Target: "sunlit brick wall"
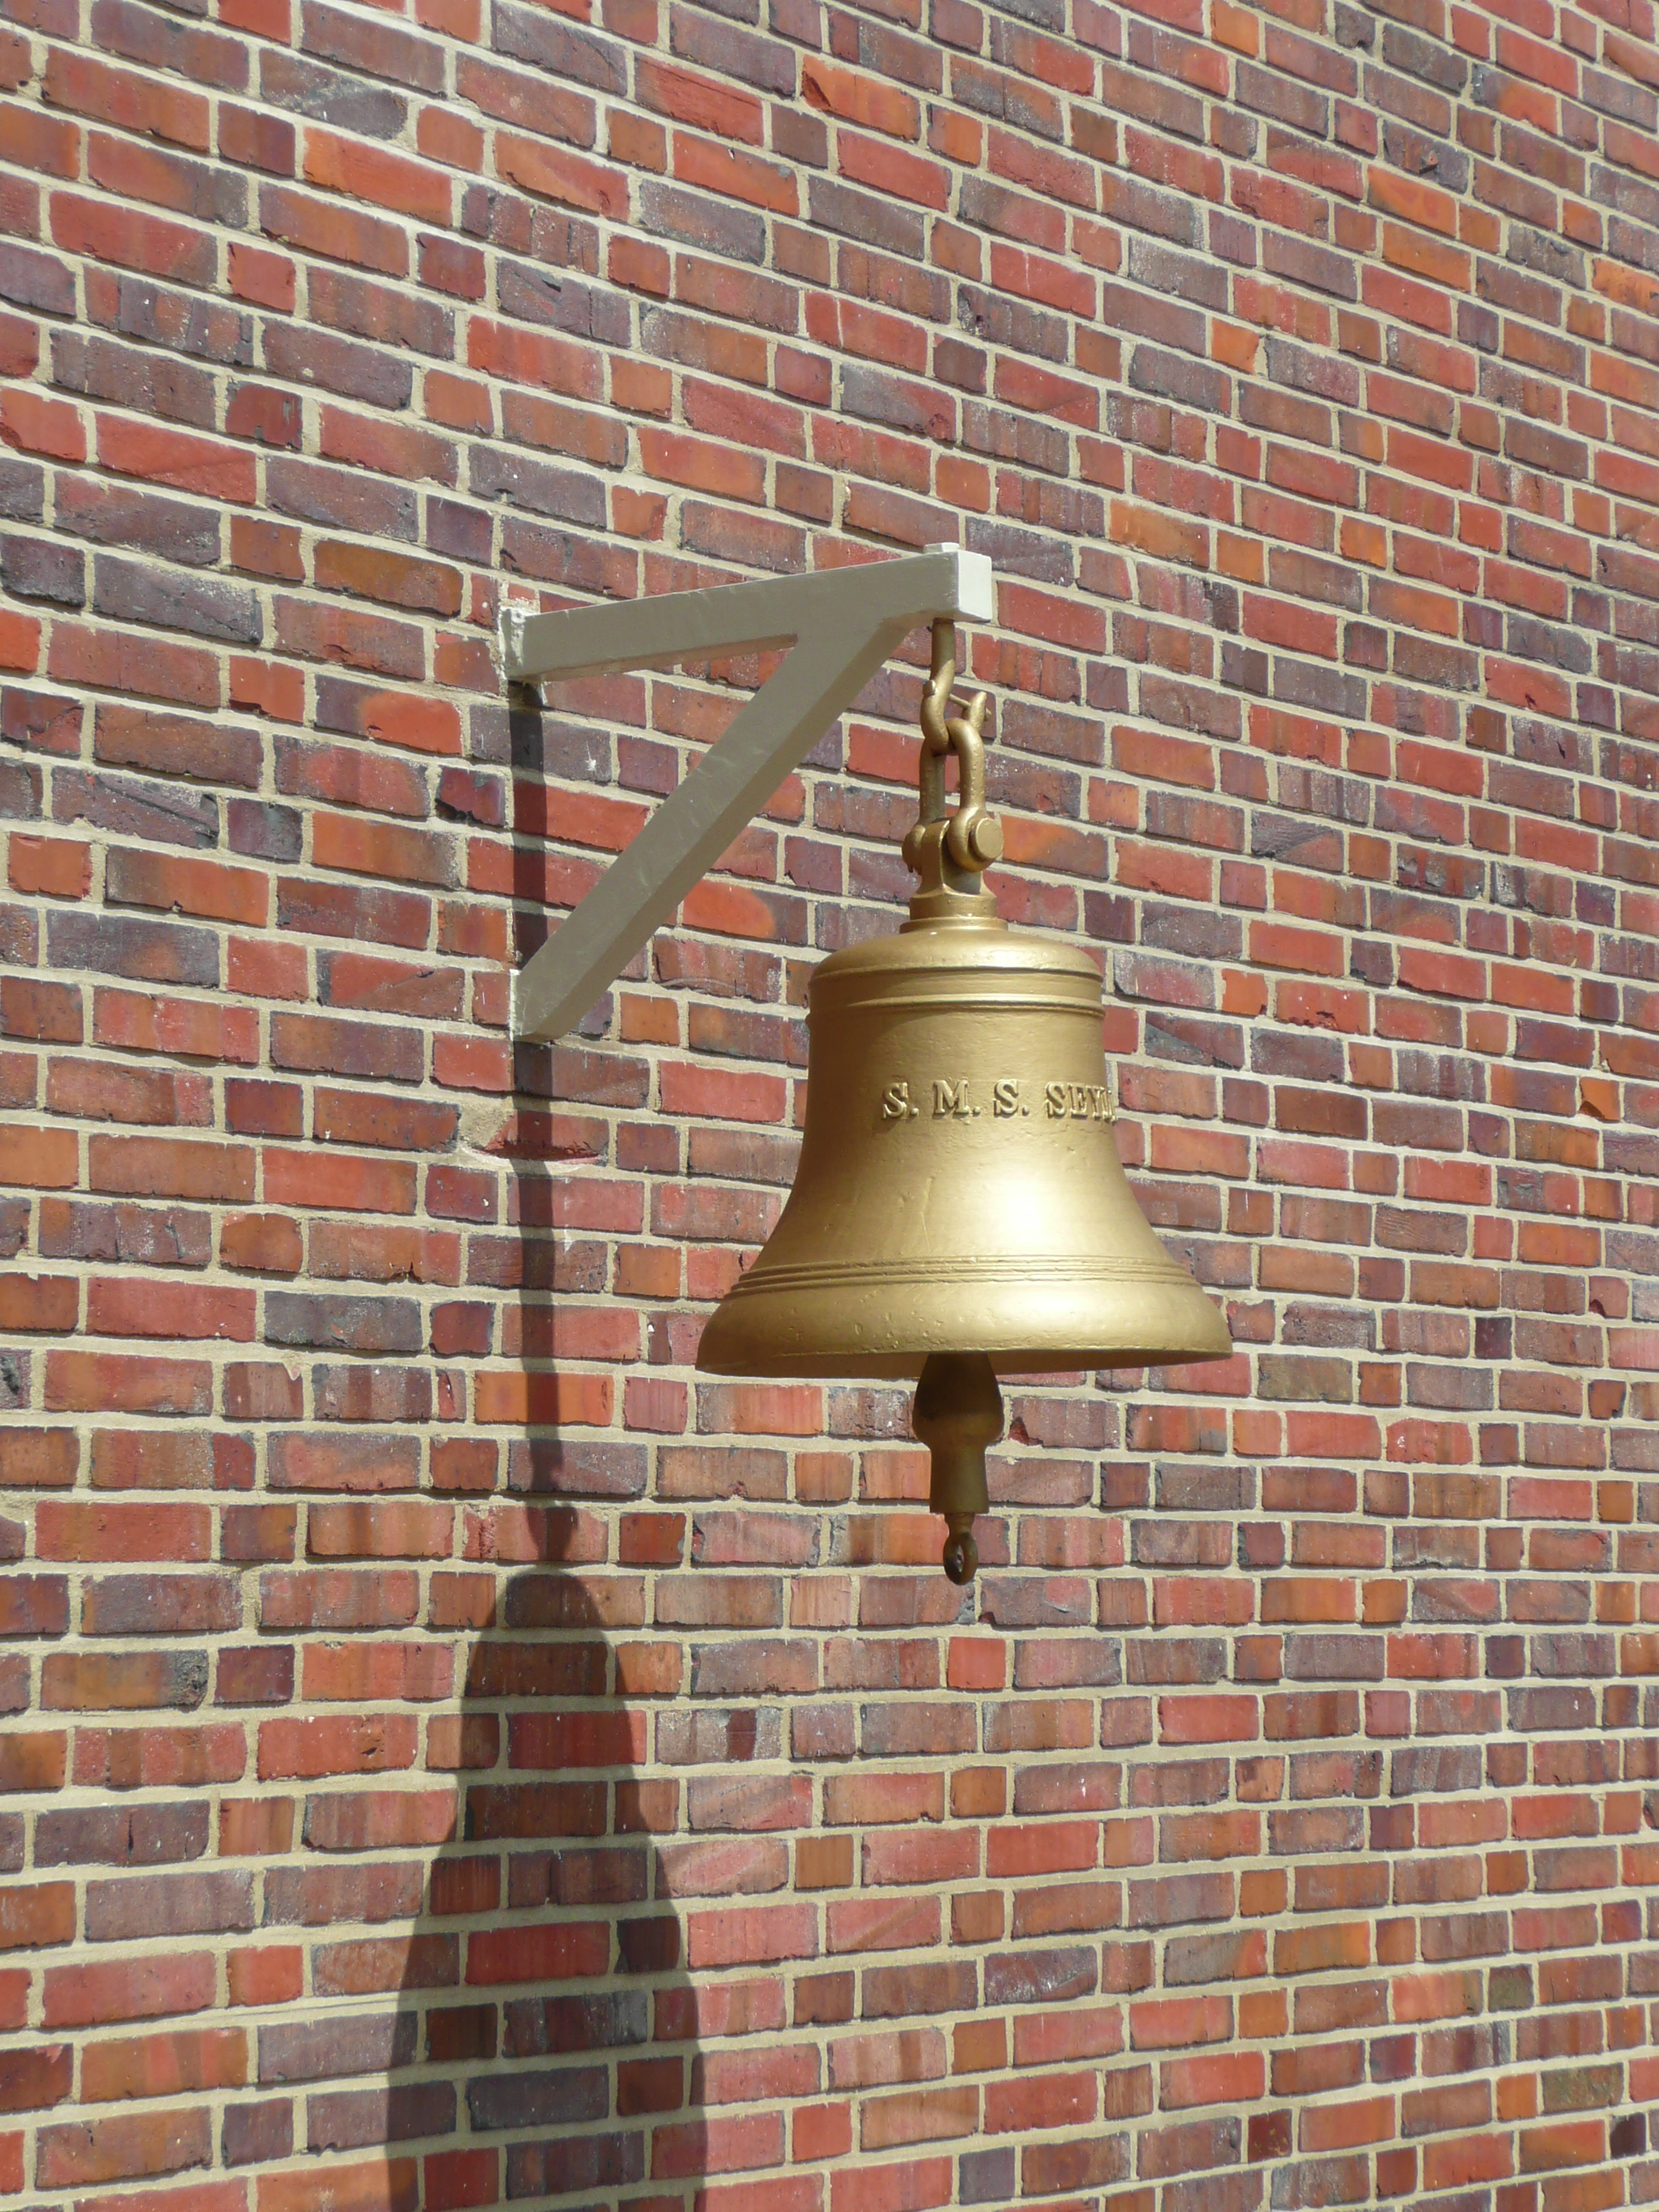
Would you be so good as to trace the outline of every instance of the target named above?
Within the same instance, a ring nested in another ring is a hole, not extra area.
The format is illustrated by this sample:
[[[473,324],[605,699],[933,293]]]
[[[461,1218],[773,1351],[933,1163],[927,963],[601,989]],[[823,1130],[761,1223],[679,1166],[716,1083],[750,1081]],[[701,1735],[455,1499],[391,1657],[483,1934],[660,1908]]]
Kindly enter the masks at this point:
[[[473,0],[6,0],[0,36],[0,786],[8,901],[0,915],[0,2201],[38,2212],[415,2212],[513,2203],[649,2212],[1211,2212],[1402,2203],[1449,2212],[1587,2212],[1655,2198],[1659,1638],[1659,50],[1650,1],[1168,3]],[[498,612],[811,569],[958,538],[995,562],[998,618],[970,636],[990,713],[1004,913],[1098,955],[1125,1150],[1150,1217],[1230,1311],[1237,1356],[1218,1369],[1012,1382],[978,1588],[947,1586],[901,1389],[697,1382],[700,1322],[777,1214],[804,1108],[804,986],[822,951],[890,926],[905,890],[921,636],[824,740],[570,1042],[514,1053],[506,981],[765,672],[759,660],[507,696],[494,644]]]

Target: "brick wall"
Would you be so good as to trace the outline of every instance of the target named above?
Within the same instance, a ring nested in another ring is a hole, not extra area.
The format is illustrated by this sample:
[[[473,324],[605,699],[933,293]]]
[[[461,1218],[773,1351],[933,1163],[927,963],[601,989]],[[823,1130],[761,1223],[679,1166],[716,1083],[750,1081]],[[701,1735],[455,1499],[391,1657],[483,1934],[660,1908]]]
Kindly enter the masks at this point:
[[[3,711],[0,1579],[0,2201],[76,2212],[403,2212],[516,2202],[672,2212],[908,2212],[948,2204],[1164,2212],[1407,2202],[1466,2212],[1580,2212],[1659,2198],[1656,2058],[1659,1461],[1659,58],[1651,3],[915,1],[449,0],[7,0],[0,37]],[[1103,963],[1125,1145],[1151,1216],[1230,1309],[1237,1353],[1220,1369],[1015,1383],[977,1591],[945,1585],[902,1391],[697,1383],[699,1320],[777,1212],[800,1119],[804,981],[821,951],[888,925],[904,888],[918,662],[878,681],[569,1045],[513,1053],[506,977],[728,716],[754,665],[503,696],[492,646],[501,597],[556,604],[865,557],[957,534],[996,562],[999,616],[971,644],[993,709],[1007,915],[1092,945]]]

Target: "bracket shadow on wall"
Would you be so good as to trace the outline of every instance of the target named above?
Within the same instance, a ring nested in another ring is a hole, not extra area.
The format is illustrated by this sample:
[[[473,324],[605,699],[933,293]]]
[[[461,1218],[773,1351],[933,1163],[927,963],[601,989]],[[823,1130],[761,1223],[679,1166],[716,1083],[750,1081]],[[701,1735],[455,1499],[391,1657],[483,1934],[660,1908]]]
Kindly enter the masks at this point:
[[[555,1040],[575,1025],[913,629],[941,617],[984,623],[994,616],[994,580],[989,559],[951,544],[920,553],[805,575],[743,582],[624,603],[535,615],[509,606],[501,621],[504,675],[526,684],[674,665],[687,659],[743,649],[789,647],[785,660],[514,980],[513,1034],[520,1040]]]

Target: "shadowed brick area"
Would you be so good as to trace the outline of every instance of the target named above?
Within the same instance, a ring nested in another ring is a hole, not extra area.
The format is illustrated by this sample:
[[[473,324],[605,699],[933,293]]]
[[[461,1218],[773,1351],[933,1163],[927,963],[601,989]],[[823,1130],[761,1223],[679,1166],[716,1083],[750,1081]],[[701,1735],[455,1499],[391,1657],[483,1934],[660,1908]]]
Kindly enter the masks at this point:
[[[1659,53],[1652,0],[4,0],[0,98],[0,2199],[34,2212],[435,2212],[512,2203],[585,2212],[1268,2212],[1393,2203],[1448,2212],[1596,2212],[1659,2200]],[[1098,954],[1126,1157],[1152,1220],[1230,1311],[1236,1356],[1193,1371],[1012,1381],[977,1590],[948,1586],[900,1389],[696,1381],[700,1322],[777,1216],[804,1110],[804,984],[817,957],[895,920],[924,640],[873,684],[571,1040],[514,1049],[507,981],[767,672],[763,656],[508,699],[494,657],[499,608],[635,597],[957,539],[995,562],[999,617],[967,643],[990,714],[1004,913]]]

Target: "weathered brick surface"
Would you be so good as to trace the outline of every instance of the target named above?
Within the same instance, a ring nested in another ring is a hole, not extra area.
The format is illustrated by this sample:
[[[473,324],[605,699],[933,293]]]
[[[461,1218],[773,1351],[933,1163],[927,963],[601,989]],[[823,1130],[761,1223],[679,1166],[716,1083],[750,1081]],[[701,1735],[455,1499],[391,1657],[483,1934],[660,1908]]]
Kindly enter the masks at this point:
[[[909,2212],[944,2205],[1185,2212],[1407,2202],[1463,2212],[1581,2212],[1659,2199],[1659,47],[1651,0],[1140,0],[414,1],[368,9],[325,0],[5,0],[0,33],[0,2197],[52,2212],[430,2212],[514,2202],[662,2212]],[[1237,1352],[1221,1368],[1015,1382],[978,1591],[946,1586],[899,1390],[697,1381],[698,1321],[775,1218],[794,1158],[811,962],[892,919],[915,760],[915,659],[876,680],[571,1041],[514,1049],[505,983],[764,671],[757,659],[507,698],[494,661],[497,612],[860,559],[956,536],[995,561],[999,616],[969,648],[992,693],[1004,911],[1098,952],[1127,1155],[1151,1218],[1229,1308]]]

